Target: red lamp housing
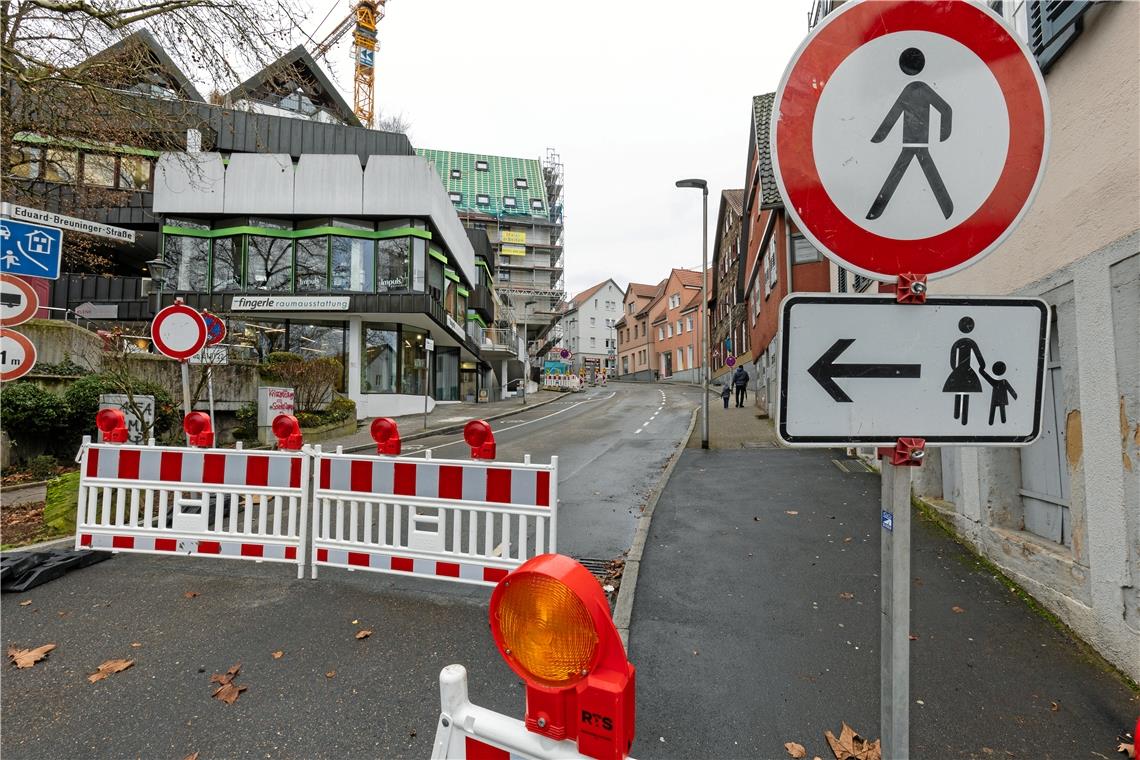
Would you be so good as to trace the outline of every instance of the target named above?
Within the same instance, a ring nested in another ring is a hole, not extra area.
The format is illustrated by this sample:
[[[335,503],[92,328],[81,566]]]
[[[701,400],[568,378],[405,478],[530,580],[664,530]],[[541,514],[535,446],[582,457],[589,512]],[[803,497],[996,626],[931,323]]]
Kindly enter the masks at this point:
[[[99,411],[96,415],[96,425],[102,435],[102,443],[126,443],[129,436],[125,416],[121,410],[108,408]]]
[[[300,450],[303,444],[301,429],[298,420],[292,415],[280,414],[272,422],[272,430],[277,440],[278,448],[282,450]]]
[[[598,580],[583,566],[571,558],[556,554],[545,554],[530,559],[503,578],[493,591],[490,603],[490,623],[494,641],[508,665],[526,684],[526,728],[554,740],[575,740],[580,753],[599,760],[624,760],[632,747],[635,722],[635,669],[628,659]]]
[[[377,454],[395,456],[400,454],[402,445],[397,424],[392,418],[376,418],[370,425],[370,435],[377,444]]]
[[[195,411],[185,415],[183,423],[184,432],[188,435],[189,446],[202,447],[208,448],[214,446],[214,433],[209,415],[205,412]]]
[[[494,459],[496,455],[496,443],[490,425],[484,420],[471,420],[464,426],[464,439],[471,448],[471,459]]]

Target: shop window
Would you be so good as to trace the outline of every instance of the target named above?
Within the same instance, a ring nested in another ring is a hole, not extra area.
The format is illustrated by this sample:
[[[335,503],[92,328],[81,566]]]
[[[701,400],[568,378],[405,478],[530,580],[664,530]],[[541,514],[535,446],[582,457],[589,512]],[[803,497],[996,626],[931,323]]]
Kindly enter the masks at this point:
[[[409,260],[410,238],[396,238],[377,241],[377,268],[378,272],[377,287],[378,292],[388,292],[407,291],[409,287]],[[420,287],[422,291],[422,265],[421,263]],[[421,243],[426,242],[418,239]]]
[[[164,259],[169,267],[165,274],[163,290],[170,291],[206,292],[210,243],[210,239],[167,234],[164,239]]]
[[[427,248],[427,242],[420,238],[412,238],[412,289],[418,292],[425,292],[425,287]]]
[[[260,363],[265,362],[271,353],[287,350],[287,324],[283,321],[247,321],[231,320],[228,324],[228,341],[231,345],[244,347],[248,353],[247,357]]]
[[[212,268],[212,291],[217,292],[241,290],[242,259],[242,249],[240,236],[217,238],[213,240]]]
[[[437,348],[434,357],[435,378],[433,396],[437,401],[459,401],[459,352],[457,348]]]
[[[118,185],[120,189],[135,190],[152,190],[152,176],[153,164],[151,160],[142,156],[124,155],[119,157]]]
[[[320,291],[329,289],[328,280],[328,272],[329,252],[327,235],[300,239],[296,243],[296,288],[297,292],[306,291]]]
[[[346,339],[347,331],[343,322],[307,322],[290,321],[288,325],[288,350],[300,356],[307,361],[315,359],[328,358],[336,359],[341,364],[341,374],[334,386],[335,391],[342,393],[346,390],[344,369],[347,365]]]
[[[292,239],[252,235],[246,237],[246,288],[252,290],[281,291],[290,291],[292,284],[292,266],[293,248]]]
[[[37,179],[40,175],[42,153],[41,148],[21,146],[13,146],[10,151],[9,174],[13,177],[28,179]]]
[[[331,236],[331,289],[339,291],[364,292],[373,292],[375,288],[375,266],[374,243],[369,239],[339,236]]]
[[[411,395],[422,395],[426,387],[425,382],[427,372],[426,355],[424,348],[424,339],[427,333],[407,326],[400,326],[400,393]]]
[[[83,156],[83,184],[90,186],[113,188],[116,182],[116,156],[90,153]]]
[[[366,393],[393,393],[397,391],[397,377],[399,356],[398,345],[398,329],[397,325],[367,324],[363,325],[363,348],[361,360],[361,390]]]
[[[41,177],[47,181],[58,182],[73,182],[77,176],[77,152],[73,150],[51,149],[45,151]]]

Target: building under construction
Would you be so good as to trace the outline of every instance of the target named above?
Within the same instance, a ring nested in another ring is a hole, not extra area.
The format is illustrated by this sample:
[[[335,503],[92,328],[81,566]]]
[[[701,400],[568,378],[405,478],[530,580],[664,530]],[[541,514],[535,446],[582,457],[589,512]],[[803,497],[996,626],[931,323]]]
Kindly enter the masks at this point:
[[[485,230],[490,241],[496,266],[496,286],[501,302],[496,327],[510,328],[512,320],[521,330],[525,327],[529,354],[535,364],[562,338],[558,321],[565,305],[563,247],[563,167],[558,153],[549,148],[544,159],[527,159],[419,148],[416,152],[434,165],[460,218],[467,227]]]

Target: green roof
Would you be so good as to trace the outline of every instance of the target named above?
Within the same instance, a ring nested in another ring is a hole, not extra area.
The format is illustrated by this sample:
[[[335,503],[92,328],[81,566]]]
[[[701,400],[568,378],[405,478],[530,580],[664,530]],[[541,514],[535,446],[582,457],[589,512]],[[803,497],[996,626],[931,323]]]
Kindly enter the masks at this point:
[[[538,159],[528,159],[417,148],[417,154],[431,162],[434,166],[448,192],[459,194],[459,200],[453,202],[456,209],[495,216],[538,217],[549,219],[551,210],[547,199],[541,164]],[[504,198],[514,198],[514,206],[504,205]],[[477,169],[477,162],[486,162],[487,170]],[[525,180],[526,187],[519,187],[517,180]],[[480,196],[485,196],[486,204],[479,203]],[[535,208],[533,201],[541,202],[541,208]],[[458,170],[459,177],[452,177],[453,170]]]

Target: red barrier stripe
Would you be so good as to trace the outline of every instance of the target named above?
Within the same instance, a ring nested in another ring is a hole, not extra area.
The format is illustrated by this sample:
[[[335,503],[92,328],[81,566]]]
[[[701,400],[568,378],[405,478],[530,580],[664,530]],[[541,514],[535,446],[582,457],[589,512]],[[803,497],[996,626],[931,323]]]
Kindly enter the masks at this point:
[[[394,464],[394,483],[393,492],[397,495],[403,495],[416,496],[416,465],[412,463],[404,463],[398,462]]]
[[[400,557],[391,557],[391,569],[393,570],[405,572],[414,572],[414,563],[412,559]]]
[[[486,500],[489,502],[506,503],[511,503],[511,470],[493,468],[487,470],[487,489]]]
[[[550,506],[550,472],[546,471],[538,471],[536,482],[536,506]]]
[[[99,449],[90,448],[87,453],[87,468],[86,477],[96,477],[98,471]]]
[[[134,537],[130,536],[112,536],[112,547],[118,549],[134,549]]]
[[[368,554],[360,552],[347,552],[347,563],[350,565],[368,567],[370,563]]]
[[[140,457],[141,453],[139,450],[123,449],[119,451],[119,463],[118,477],[122,479],[138,480],[139,475]]]
[[[324,548],[317,548],[317,560],[320,562],[328,562],[328,550]],[[287,548],[287,552],[289,551]]]
[[[92,546],[92,536],[89,534],[83,534],[80,538],[80,544],[83,546]]]
[[[350,462],[350,490],[367,493],[372,492],[372,462],[364,460],[354,460]]]
[[[446,562],[436,561],[436,575],[459,578],[460,568],[459,564]]]
[[[510,760],[511,756],[509,752],[482,742],[468,735],[465,739],[465,754],[466,760]]]
[[[295,560],[297,557],[297,547],[288,546],[290,547],[285,547],[285,559]]]
[[[210,541],[199,541],[197,549],[198,553],[205,554],[221,554],[221,547],[220,542]]]
[[[462,494],[463,468],[460,466],[439,466],[438,491],[438,498],[453,499],[462,500]]]
[[[291,460],[290,477],[290,488],[299,488],[301,484],[301,460],[299,457]]]
[[[249,544],[243,543],[240,547],[240,552],[241,556],[254,557],[262,557],[264,554],[264,546],[259,544]]]
[[[182,480],[182,453],[178,451],[163,451],[160,455],[160,471],[159,480],[169,482],[178,482]]]
[[[508,572],[507,570],[499,568],[483,568],[483,577],[484,581],[493,582],[498,582],[507,576]]]
[[[155,550],[160,551],[177,551],[177,539],[161,538],[155,538]]]
[[[325,459],[321,460],[320,487],[323,489],[330,489],[331,471],[331,460]]]
[[[264,456],[248,455],[246,459],[246,478],[245,485],[256,486],[264,486],[268,484],[269,457]]]
[[[208,453],[203,455],[203,469],[202,478],[204,483],[219,484],[224,483],[225,479],[225,469],[226,455],[214,453],[212,454]]]

